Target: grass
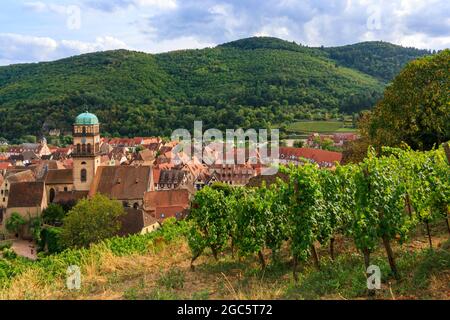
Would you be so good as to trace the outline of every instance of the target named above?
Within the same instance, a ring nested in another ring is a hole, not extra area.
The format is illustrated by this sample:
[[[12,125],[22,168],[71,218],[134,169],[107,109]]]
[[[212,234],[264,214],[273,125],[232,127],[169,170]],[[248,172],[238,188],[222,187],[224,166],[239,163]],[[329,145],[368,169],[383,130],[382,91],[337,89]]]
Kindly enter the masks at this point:
[[[296,122],[288,126],[288,131],[298,133],[323,133],[344,132],[355,132],[357,129],[350,128],[346,128],[344,121],[302,121]]]
[[[161,300],[184,299],[188,300],[225,299],[367,299],[367,294],[363,258],[353,247],[352,241],[341,237],[336,240],[336,258],[333,262],[328,256],[328,248],[318,248],[321,264],[320,270],[316,269],[312,263],[308,262],[299,265],[299,282],[294,282],[292,275],[292,264],[287,245],[282,248],[274,261],[269,251],[265,253],[268,263],[266,270],[261,270],[257,257],[250,256],[233,259],[229,254],[219,256],[219,260],[215,261],[208,249],[196,262],[196,267],[193,272],[190,267],[191,252],[184,238],[175,237],[171,240],[162,242],[157,248],[130,256],[116,256],[107,247],[97,248],[90,258],[86,256],[82,263],[82,290],[73,292],[65,289],[64,278],[53,278],[49,281],[42,277],[41,269],[31,268],[14,277],[9,287],[0,290],[0,299],[116,299],[139,300]],[[445,230],[434,228],[433,233],[434,250],[427,248],[427,240],[420,229],[406,245],[393,244],[397,265],[402,279],[398,281],[393,278],[381,242],[377,251],[372,254],[371,263],[380,266],[382,277],[382,289],[378,290],[375,299],[447,299],[450,295],[450,241]]]

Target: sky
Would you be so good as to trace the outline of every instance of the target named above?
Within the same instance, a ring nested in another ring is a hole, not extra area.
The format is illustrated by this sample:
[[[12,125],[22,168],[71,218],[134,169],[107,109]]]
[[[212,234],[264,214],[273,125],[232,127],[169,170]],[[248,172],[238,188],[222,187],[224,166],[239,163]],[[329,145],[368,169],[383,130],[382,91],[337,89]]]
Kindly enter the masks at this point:
[[[446,0],[257,0],[47,0],[38,1],[20,0],[1,0],[0,5],[0,65],[54,60],[84,53],[116,49],[127,49],[155,53],[184,49],[212,47],[222,43],[253,36],[272,36],[310,46],[337,46],[366,41],[381,40],[409,47],[439,50],[450,47],[450,1]]]

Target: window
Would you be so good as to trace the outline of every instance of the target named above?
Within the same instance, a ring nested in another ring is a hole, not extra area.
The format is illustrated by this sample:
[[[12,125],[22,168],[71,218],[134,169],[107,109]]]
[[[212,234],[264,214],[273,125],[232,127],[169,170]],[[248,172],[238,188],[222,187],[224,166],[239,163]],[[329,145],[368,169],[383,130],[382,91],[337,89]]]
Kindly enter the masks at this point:
[[[78,154],[81,153],[81,144],[77,144],[77,152]]]
[[[86,182],[87,180],[87,171],[86,169],[82,169],[81,172],[80,176],[81,182]]]
[[[89,144],[91,143],[87,144],[87,153],[89,153],[90,155],[91,151],[91,144]]]
[[[138,203],[134,203],[133,208],[137,210],[139,208],[139,204]]]
[[[53,203],[54,199],[56,194],[55,189],[51,188],[49,194],[49,199],[50,203]]]
[[[86,152],[86,144],[82,144],[82,153],[85,154]]]
[[[67,192],[68,190],[68,188],[66,187],[64,187],[64,192]]]

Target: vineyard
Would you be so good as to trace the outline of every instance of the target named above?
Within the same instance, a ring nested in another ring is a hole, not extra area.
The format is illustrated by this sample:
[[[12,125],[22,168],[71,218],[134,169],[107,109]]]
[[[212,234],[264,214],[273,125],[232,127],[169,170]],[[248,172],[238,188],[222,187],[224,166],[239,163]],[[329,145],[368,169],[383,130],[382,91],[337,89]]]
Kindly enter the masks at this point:
[[[205,249],[209,248],[215,257],[230,251],[232,256],[258,256],[262,270],[267,267],[267,248],[271,253],[273,262],[277,260],[279,250],[284,244],[288,245],[293,262],[293,278],[298,279],[297,266],[311,258],[318,271],[322,267],[315,245],[328,246],[331,259],[335,259],[334,240],[339,235],[352,239],[355,246],[363,254],[366,269],[371,263],[371,255],[381,243],[385,250],[392,276],[396,279],[400,278],[391,242],[405,243],[411,231],[419,224],[424,224],[428,232],[429,243],[432,248],[429,224],[438,221],[444,222],[450,235],[448,218],[450,191],[450,171],[443,149],[421,152],[386,147],[378,158],[373,150],[369,150],[368,157],[358,165],[337,166],[335,170],[322,170],[311,164],[298,167],[281,168],[289,177],[288,181],[279,181],[275,184],[254,189],[233,188],[225,185],[219,185],[204,189],[197,194],[193,203],[190,218],[192,222],[189,238],[189,245],[193,254],[191,266]]]
[[[384,148],[378,157],[372,149],[361,164],[338,166],[332,170],[321,170],[311,164],[298,167],[279,168],[286,174],[284,180],[257,188],[243,188],[217,184],[198,191],[192,203],[190,217],[184,221],[167,220],[160,230],[146,235],[136,235],[124,238],[115,237],[82,249],[69,249],[61,253],[49,255],[41,254],[36,262],[16,256],[10,249],[2,249],[0,260],[0,299],[88,299],[92,298],[165,299],[232,298],[238,299],[307,298],[320,298],[327,293],[341,293],[350,298],[373,295],[373,291],[366,292],[363,272],[370,264],[378,265],[383,271],[383,281],[400,279],[395,290],[396,294],[441,298],[449,293],[450,249],[448,215],[450,191],[450,177],[449,166],[442,148],[426,152],[413,151],[409,149]],[[80,265],[83,276],[83,290],[74,293],[67,290],[64,282],[69,265]],[[422,226],[426,233],[428,250],[403,250],[417,245],[416,229]],[[431,280],[435,289],[427,289]],[[439,241],[432,241],[432,237],[439,237]]]
[[[155,248],[155,244],[159,241],[171,241],[181,236],[186,233],[186,223],[175,223],[174,219],[169,219],[163,228],[155,232],[144,235],[135,235],[124,238],[116,237],[105,240],[88,248],[74,249],[68,249],[61,253],[49,255],[41,255],[39,260],[34,262],[25,258],[19,257],[10,249],[3,249],[3,259],[0,258],[0,292],[10,286],[12,280],[19,278],[26,272],[35,272],[40,282],[51,283],[58,279],[63,279],[66,275],[67,267],[71,265],[85,266],[93,261],[100,260],[106,253],[118,257],[127,257],[138,254],[145,254]]]

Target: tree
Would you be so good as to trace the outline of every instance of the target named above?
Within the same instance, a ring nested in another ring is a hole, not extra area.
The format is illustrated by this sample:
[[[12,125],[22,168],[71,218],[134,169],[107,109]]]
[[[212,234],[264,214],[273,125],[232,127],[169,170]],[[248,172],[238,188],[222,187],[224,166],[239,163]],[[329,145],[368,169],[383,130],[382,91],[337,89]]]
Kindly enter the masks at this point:
[[[10,217],[6,222],[5,226],[8,231],[15,234],[19,234],[22,228],[26,223],[26,221],[19,213],[15,212],[13,212]]]
[[[304,146],[304,141],[300,140],[295,140],[293,144],[294,147],[299,148],[303,148]]]
[[[62,225],[63,219],[64,219],[66,215],[64,210],[62,206],[61,205],[52,203],[44,210],[42,214],[43,222],[50,225],[54,226],[58,226]]]
[[[115,200],[111,200],[105,196],[99,194],[90,199],[82,199],[72,209],[63,220],[63,225],[60,236],[61,244],[65,247],[87,247],[92,243],[96,243],[102,240],[115,236],[120,229],[121,225],[119,218],[124,214],[124,210],[120,202]]]
[[[23,142],[28,143],[36,143],[37,141],[37,140],[36,136],[32,135],[26,135],[21,138]]]
[[[429,150],[434,146],[450,140],[450,105],[448,94],[450,87],[450,50],[446,49],[435,55],[422,58],[409,63],[386,90],[383,98],[378,104],[371,115],[365,131],[370,143],[378,147],[384,146],[397,146],[404,141],[414,149]]]

